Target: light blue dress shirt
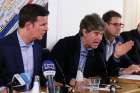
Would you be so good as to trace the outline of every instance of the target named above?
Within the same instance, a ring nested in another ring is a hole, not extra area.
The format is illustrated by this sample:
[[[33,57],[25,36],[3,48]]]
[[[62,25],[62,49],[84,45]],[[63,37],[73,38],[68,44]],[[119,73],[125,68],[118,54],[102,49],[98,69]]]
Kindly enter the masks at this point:
[[[88,50],[91,50],[93,48],[85,48],[81,40],[81,46],[80,53],[80,57],[79,61],[78,70],[81,70],[79,71],[84,72],[84,70],[87,58],[88,52]]]
[[[17,34],[19,42],[22,55],[23,62],[24,68],[25,73],[29,75],[30,79],[32,79],[34,66],[34,61],[33,58],[34,60],[33,55],[33,45],[34,43],[33,42],[27,45],[25,43],[22,39],[18,33],[17,31]]]

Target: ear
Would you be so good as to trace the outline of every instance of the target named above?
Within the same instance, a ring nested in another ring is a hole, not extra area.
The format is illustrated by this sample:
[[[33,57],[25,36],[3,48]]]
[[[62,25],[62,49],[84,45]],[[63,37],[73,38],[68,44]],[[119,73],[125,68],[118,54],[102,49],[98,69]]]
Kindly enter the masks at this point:
[[[109,26],[109,24],[105,22],[105,31]]]
[[[137,27],[139,34],[140,32],[140,22]]]
[[[86,30],[87,29],[82,29],[82,33],[84,37],[87,33]]]
[[[109,24],[105,22],[105,23],[106,28]]]
[[[33,28],[33,23],[30,22],[26,22],[25,25],[26,30],[29,31]]]

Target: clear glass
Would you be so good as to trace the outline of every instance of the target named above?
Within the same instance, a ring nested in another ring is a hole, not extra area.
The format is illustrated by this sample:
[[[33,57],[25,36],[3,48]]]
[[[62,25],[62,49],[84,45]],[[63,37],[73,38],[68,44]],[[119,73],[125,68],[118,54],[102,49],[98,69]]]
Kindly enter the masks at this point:
[[[101,79],[100,77],[91,77],[90,80],[90,91],[95,91],[99,90],[99,87]]]

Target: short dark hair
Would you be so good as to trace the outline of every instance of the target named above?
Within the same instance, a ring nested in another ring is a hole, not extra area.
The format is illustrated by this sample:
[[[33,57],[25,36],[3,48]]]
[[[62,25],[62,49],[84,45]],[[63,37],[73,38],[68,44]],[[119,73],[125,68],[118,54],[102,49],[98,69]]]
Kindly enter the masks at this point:
[[[83,35],[82,30],[85,29],[86,29],[86,32],[90,32],[96,30],[102,31],[105,30],[105,24],[103,20],[102,20],[98,14],[94,13],[92,14],[86,15],[81,21],[80,25],[80,29],[79,34],[82,35]]]
[[[38,16],[48,16],[49,12],[48,10],[41,6],[36,4],[28,4],[26,5],[20,10],[19,15],[19,27],[23,28],[25,25],[25,23],[29,21],[33,23],[36,21]]]
[[[103,22],[109,23],[110,22],[112,17],[117,17],[121,18],[122,17],[121,14],[120,14],[117,12],[113,10],[111,10],[109,11],[105,13],[104,12],[102,19],[105,21]]]

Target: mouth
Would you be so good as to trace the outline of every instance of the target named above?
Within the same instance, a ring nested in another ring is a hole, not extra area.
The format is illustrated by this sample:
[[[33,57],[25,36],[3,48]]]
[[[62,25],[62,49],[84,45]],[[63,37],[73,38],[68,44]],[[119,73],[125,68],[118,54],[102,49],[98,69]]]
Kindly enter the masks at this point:
[[[93,45],[97,47],[98,46],[100,42],[94,42]]]
[[[44,36],[45,34],[45,32],[44,32],[40,35]]]
[[[97,45],[101,42],[93,42],[93,44]]]

